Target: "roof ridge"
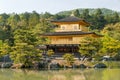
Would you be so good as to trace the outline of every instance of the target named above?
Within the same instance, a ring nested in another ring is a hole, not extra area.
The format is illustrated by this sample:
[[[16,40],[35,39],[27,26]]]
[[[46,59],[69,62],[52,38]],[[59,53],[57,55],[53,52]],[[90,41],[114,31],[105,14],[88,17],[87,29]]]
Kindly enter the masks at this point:
[[[73,22],[85,20],[74,16],[68,16],[70,17],[66,17],[58,20],[52,20],[52,22],[58,22],[56,21],[60,22],[58,21],[63,22]]]

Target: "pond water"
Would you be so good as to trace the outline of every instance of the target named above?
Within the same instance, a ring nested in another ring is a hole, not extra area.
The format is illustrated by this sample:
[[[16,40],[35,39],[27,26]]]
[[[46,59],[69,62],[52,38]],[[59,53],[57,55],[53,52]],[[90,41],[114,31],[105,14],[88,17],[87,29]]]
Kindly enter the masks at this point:
[[[120,69],[87,69],[83,70],[79,69],[74,70],[70,69],[66,70],[58,70],[50,71],[52,70],[43,71],[33,70],[29,70],[13,69],[0,69],[0,80],[120,80]]]

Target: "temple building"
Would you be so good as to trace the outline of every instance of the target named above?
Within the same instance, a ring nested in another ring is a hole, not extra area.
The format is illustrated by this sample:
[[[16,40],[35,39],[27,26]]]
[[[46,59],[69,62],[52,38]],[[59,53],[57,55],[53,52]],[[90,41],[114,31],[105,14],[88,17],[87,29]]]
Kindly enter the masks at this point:
[[[54,55],[58,56],[62,56],[63,54],[68,53],[74,54],[74,56],[79,56],[79,52],[78,54],[80,42],[83,38],[87,36],[94,37],[100,37],[100,35],[97,35],[97,34],[93,32],[89,32],[89,29],[90,23],[89,23],[86,21],[82,19],[78,18],[74,16],[69,16],[71,17],[67,17],[59,20],[55,20],[51,21],[52,23],[56,25],[55,30],[55,32],[47,33],[43,34],[43,36],[48,38],[50,39],[50,43],[45,45],[47,46],[47,49],[51,49],[53,50],[55,54]]]

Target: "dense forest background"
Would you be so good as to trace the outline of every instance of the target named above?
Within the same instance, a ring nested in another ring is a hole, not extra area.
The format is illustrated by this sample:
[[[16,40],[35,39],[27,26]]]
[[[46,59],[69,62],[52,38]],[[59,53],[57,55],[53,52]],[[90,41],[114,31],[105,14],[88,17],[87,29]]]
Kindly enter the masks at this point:
[[[14,36],[13,32],[19,29],[26,28],[28,30],[34,30],[36,29],[35,33],[36,32],[41,33],[48,32],[52,31],[54,28],[54,27],[50,22],[50,20],[57,19],[61,19],[71,15],[72,13],[77,17],[84,19],[90,23],[91,23],[90,30],[95,30],[100,31],[104,29],[105,25],[110,24],[114,24],[118,22],[120,22],[120,12],[113,11],[109,9],[104,8],[100,9],[78,9],[67,11],[63,11],[56,14],[52,14],[48,12],[42,13],[40,14],[35,11],[34,11],[31,13],[27,12],[19,14],[14,13],[8,14],[5,13],[1,14],[0,15],[0,40],[5,41],[7,39],[11,40],[10,39]]]
[[[34,56],[36,56],[38,57],[42,55],[35,54],[40,52],[40,50],[38,50],[37,51],[36,46],[41,44],[45,44],[49,41],[45,38],[41,38],[40,35],[40,34],[48,32],[53,32],[55,27],[50,21],[52,20],[61,19],[71,15],[72,14],[74,14],[74,16],[84,19],[90,23],[91,23],[90,28],[89,26],[90,31],[93,31],[99,34],[105,35],[104,36],[104,38],[98,42],[100,42],[101,41],[104,45],[98,50],[100,54],[104,52],[104,53],[113,53],[109,55],[116,56],[118,56],[120,53],[120,12],[117,12],[109,9],[103,8],[99,8],[97,9],[76,9],[68,11],[63,11],[56,14],[52,14],[48,12],[42,13],[40,13],[40,14],[35,11],[31,12],[26,12],[19,14],[15,13],[7,14],[6,13],[0,14],[0,44],[1,48],[0,55],[2,56],[6,54],[10,54],[12,59],[17,62],[23,62],[23,61],[27,63],[27,62],[31,62],[30,60],[28,61],[26,59],[26,57],[31,59],[31,57],[33,57],[32,59],[37,60],[37,58],[34,59]],[[102,43],[97,43],[100,44]],[[107,54],[103,54],[105,55]],[[22,53],[24,54],[21,54]],[[34,55],[33,54],[34,52]]]

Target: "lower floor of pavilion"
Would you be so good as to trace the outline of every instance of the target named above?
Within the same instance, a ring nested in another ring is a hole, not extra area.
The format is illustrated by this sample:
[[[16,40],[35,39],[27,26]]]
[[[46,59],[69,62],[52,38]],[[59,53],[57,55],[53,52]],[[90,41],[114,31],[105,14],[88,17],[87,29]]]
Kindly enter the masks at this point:
[[[52,44],[48,44],[50,45],[46,45],[46,49],[49,50],[53,49],[52,50],[54,51],[54,55],[53,56],[57,57],[61,57],[65,54],[67,53],[72,54],[76,57],[80,57],[79,48],[79,44],[58,44],[56,45]]]

